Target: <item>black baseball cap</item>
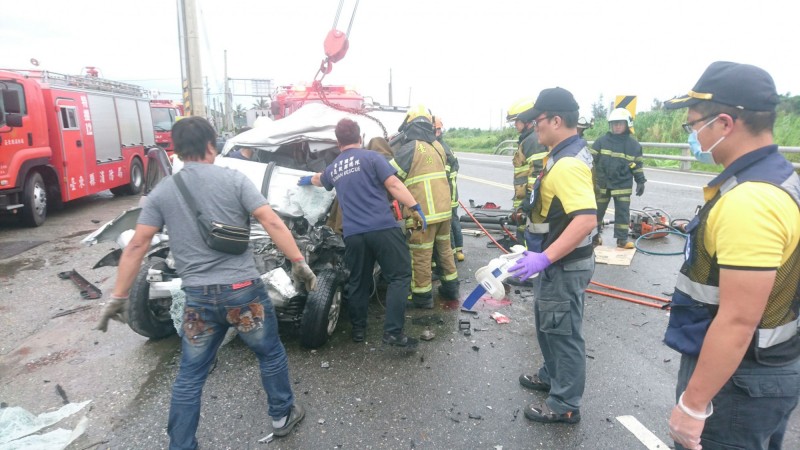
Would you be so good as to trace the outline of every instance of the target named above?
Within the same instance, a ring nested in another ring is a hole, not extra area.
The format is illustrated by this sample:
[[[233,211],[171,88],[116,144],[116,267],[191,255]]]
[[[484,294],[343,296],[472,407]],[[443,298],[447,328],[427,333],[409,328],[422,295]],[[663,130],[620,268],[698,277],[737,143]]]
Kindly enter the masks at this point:
[[[693,106],[702,101],[711,101],[744,110],[755,111],[774,111],[780,100],[772,77],[764,70],[756,66],[725,61],[718,61],[711,64],[705,71],[692,89],[686,95],[669,100],[664,103],[665,109],[679,109]]]
[[[542,90],[534,103],[534,108],[524,112],[518,116],[518,120],[525,122],[530,122],[545,112],[567,112],[578,111],[579,107],[572,94],[567,90],[560,87],[555,87]]]

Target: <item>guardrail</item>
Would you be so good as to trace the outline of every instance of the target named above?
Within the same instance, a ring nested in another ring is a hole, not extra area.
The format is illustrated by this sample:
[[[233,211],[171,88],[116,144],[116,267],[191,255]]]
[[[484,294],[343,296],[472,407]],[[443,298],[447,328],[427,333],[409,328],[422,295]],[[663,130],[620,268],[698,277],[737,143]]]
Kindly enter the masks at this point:
[[[666,149],[681,149],[681,155],[643,153],[643,157],[649,159],[655,159],[680,161],[679,170],[686,171],[692,171],[692,162],[697,162],[695,158],[690,154],[689,145],[686,143],[664,143],[640,142],[643,149],[653,148]],[[511,155],[517,148],[517,140],[505,140],[495,147],[494,154],[499,155]],[[794,153],[795,154],[800,154],[800,147],[779,146],[778,151],[784,154]],[[792,162],[793,167],[800,170],[800,162]],[[587,142],[591,146],[593,141]]]

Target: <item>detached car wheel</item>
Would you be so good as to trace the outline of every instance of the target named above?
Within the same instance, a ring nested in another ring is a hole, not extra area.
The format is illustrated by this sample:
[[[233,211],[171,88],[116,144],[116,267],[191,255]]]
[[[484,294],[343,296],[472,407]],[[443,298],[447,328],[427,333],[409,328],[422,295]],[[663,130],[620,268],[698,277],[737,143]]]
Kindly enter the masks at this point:
[[[140,335],[153,339],[161,339],[176,333],[169,311],[170,298],[165,307],[164,302],[160,302],[156,299],[150,299],[149,292],[150,285],[147,280],[148,272],[150,268],[162,270],[168,269],[166,263],[163,258],[152,257],[142,266],[129,293],[129,299],[127,307],[127,315],[130,328]]]
[[[343,287],[335,270],[324,270],[317,275],[317,289],[308,294],[301,322],[301,345],[310,348],[316,348],[324,345],[335,330],[341,312],[343,293]]]

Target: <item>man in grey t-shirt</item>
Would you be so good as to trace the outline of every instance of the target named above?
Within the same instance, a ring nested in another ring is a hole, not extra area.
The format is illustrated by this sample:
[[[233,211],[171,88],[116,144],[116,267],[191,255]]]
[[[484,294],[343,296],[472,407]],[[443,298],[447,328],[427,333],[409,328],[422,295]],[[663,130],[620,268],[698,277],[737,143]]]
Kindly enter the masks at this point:
[[[259,361],[262,384],[266,392],[275,436],[286,436],[305,415],[302,406],[295,402],[289,379],[287,356],[278,335],[275,311],[257,271],[252,253],[249,249],[239,256],[213,250],[206,245],[195,217],[171,177],[163,180],[148,197],[138,220],[134,236],[121,257],[115,286],[98,328],[105,332],[108,320],[123,311],[128,294],[155,233],[166,225],[170,232],[170,246],[186,297],[183,321],[182,350],[180,368],[173,387],[168,426],[170,449],[197,449],[195,434],[199,421],[202,389],[217,351],[229,327],[235,327],[243,341],[253,350]],[[185,162],[181,177],[198,206],[209,219],[232,225],[245,225],[251,214],[261,223],[279,249],[291,260],[293,279],[303,282],[309,291],[315,289],[316,277],[306,263],[290,232],[257,189],[242,173],[214,165],[216,134],[208,121],[200,117],[189,117],[176,123],[172,131],[176,154]]]

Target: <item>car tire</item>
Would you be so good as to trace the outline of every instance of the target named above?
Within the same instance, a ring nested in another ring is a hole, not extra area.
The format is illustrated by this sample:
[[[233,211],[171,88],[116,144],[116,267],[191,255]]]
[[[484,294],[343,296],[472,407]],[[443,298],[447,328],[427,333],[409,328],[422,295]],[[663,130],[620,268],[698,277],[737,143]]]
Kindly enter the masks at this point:
[[[127,184],[110,189],[114,195],[136,195],[142,192],[142,190],[144,183],[144,172],[142,163],[139,158],[133,158],[131,163],[129,175],[130,175],[129,181]]]
[[[141,335],[153,339],[161,339],[177,333],[167,308],[166,315],[155,310],[149,298],[149,284],[147,280],[148,272],[150,268],[163,270],[167,268],[166,262],[162,258],[152,257],[141,267],[129,292],[129,300],[127,304],[127,311],[128,323],[131,329]]]
[[[23,207],[21,213],[21,220],[26,226],[37,227],[44,223],[47,213],[47,188],[40,173],[36,172],[31,172],[26,179],[23,191]]]
[[[317,284],[316,289],[308,294],[301,322],[301,334],[300,339],[303,346],[309,348],[316,348],[325,344],[334,332],[341,312],[343,296],[343,286],[339,279],[337,272],[333,270],[323,270],[317,276]]]

